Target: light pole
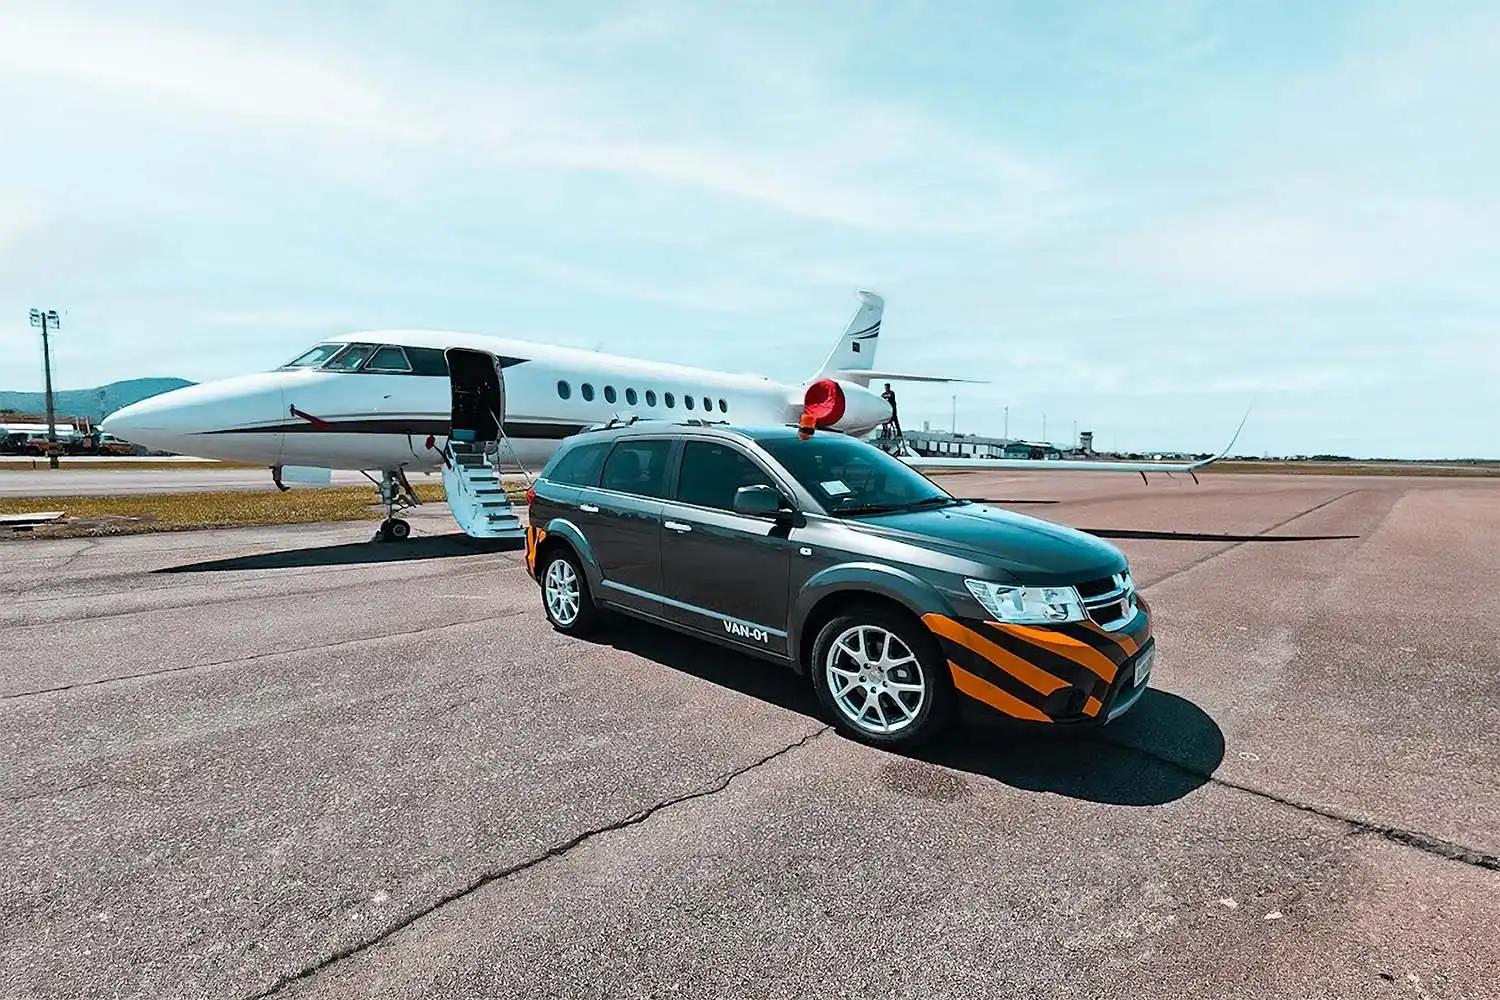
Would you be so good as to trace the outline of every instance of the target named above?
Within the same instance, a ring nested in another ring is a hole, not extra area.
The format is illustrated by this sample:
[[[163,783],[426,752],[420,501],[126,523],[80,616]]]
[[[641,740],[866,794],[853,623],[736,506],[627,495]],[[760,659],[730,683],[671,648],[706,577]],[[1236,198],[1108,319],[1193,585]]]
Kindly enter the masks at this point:
[[[54,310],[44,311],[32,308],[29,313],[31,325],[41,329],[44,354],[45,400],[48,431],[48,449],[49,467],[55,469],[59,467],[56,432],[54,399],[50,361],[49,328],[54,332],[60,325],[58,313]]]
[[[951,407],[952,405],[951,417],[950,432],[956,434],[956,394],[951,397]]]
[[[1009,409],[1008,404],[1004,406],[1004,426],[1003,437],[1008,440],[1009,439],[1008,428],[1008,413]]]

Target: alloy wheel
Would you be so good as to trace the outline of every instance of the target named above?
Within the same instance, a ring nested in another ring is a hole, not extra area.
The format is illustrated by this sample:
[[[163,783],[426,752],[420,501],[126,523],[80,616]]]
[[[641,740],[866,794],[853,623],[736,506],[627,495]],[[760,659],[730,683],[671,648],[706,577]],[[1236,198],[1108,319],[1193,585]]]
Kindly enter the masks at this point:
[[[572,625],[578,616],[580,605],[580,588],[576,572],[571,564],[565,558],[557,558],[548,565],[544,579],[544,594],[548,611],[556,622],[565,627]]]
[[[908,645],[894,632],[877,625],[856,625],[839,634],[829,647],[824,663],[825,677],[834,704],[845,717],[861,730],[878,735],[889,735],[902,731],[916,721],[927,699],[927,683],[921,664]]]

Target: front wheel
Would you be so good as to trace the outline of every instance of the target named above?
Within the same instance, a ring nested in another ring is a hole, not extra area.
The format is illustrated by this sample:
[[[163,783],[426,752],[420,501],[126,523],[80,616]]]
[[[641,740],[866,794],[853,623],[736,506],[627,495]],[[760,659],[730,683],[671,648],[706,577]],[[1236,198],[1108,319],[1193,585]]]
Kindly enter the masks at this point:
[[[944,728],[954,696],[946,665],[931,634],[909,617],[884,607],[857,608],[830,621],[821,629],[815,641],[810,673],[819,700],[845,734],[878,746],[909,747],[928,741]]]
[[[600,613],[593,603],[583,571],[574,557],[566,551],[555,550],[544,556],[541,572],[544,612],[556,630],[573,635],[587,634],[597,626]]]

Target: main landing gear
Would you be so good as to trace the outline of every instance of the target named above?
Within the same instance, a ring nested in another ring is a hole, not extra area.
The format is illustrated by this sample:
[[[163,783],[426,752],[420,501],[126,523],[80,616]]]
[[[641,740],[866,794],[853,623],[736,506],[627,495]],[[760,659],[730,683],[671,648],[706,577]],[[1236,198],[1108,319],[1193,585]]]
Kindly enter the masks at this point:
[[[386,514],[373,540],[388,542],[405,541],[411,535],[411,524],[404,519],[396,516],[398,512],[404,511],[420,505],[421,501],[410,484],[403,470],[399,468],[393,471],[387,469],[376,485],[379,490],[381,503],[385,506]]]

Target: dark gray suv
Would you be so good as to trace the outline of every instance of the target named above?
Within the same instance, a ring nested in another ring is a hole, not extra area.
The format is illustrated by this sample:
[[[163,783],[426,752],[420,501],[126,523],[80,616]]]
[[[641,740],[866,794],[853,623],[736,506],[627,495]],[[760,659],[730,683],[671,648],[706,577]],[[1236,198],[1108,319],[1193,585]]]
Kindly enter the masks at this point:
[[[785,664],[809,677],[821,703],[844,732],[877,745],[913,745],[939,731],[961,694],[1010,718],[1048,725],[1099,725],[1130,709],[1146,687],[1154,651],[1148,605],[1135,589],[1126,560],[1114,545],[1074,529],[951,496],[931,480],[873,446],[837,433],[651,422],[581,433],[565,441],[531,488],[526,566],[542,587],[546,615],[559,631],[576,634],[598,627],[606,611],[623,612]]]

